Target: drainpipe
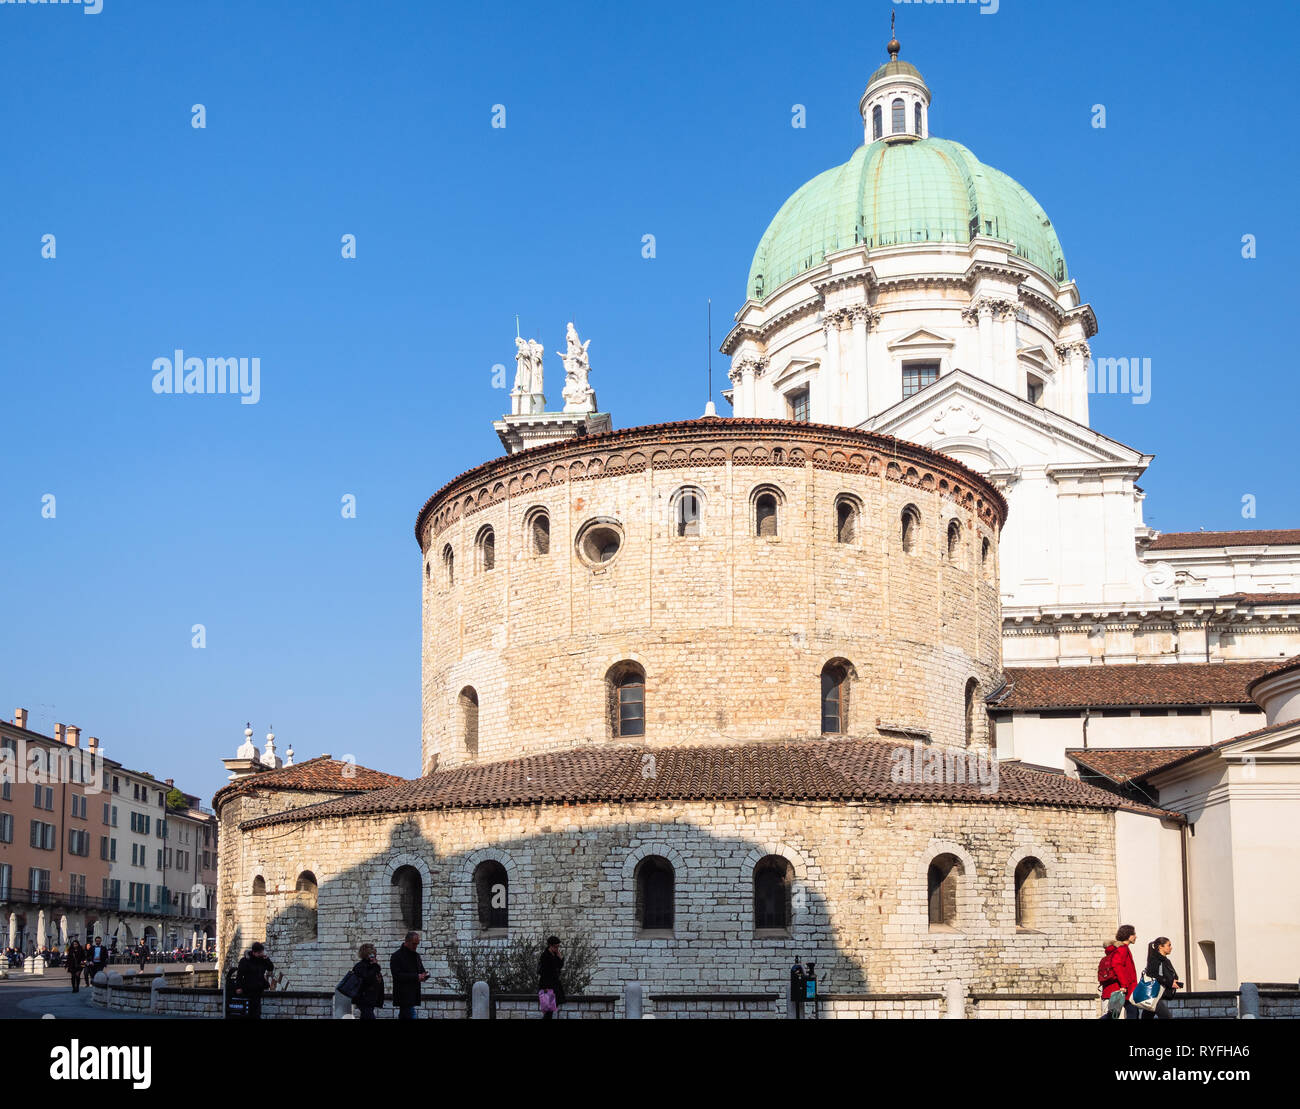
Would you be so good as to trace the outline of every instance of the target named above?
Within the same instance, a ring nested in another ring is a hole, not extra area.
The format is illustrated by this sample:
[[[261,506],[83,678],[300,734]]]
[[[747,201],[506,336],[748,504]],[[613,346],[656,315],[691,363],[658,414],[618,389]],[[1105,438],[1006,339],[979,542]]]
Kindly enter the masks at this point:
[[[1187,992],[1193,992],[1194,959],[1190,946],[1190,909],[1188,847],[1189,823],[1184,823],[1180,828],[1181,877],[1184,944]]]
[[[1082,745],[1085,750],[1088,749],[1088,728],[1090,716],[1090,708],[1085,708],[1082,715]]]

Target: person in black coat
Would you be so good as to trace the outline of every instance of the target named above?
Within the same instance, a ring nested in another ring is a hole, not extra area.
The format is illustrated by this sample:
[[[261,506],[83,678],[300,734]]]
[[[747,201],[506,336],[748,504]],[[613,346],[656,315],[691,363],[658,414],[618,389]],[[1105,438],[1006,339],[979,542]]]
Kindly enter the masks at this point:
[[[417,1009],[421,1003],[421,984],[430,978],[417,951],[421,935],[413,930],[406,934],[404,942],[390,958],[390,970],[393,982],[392,1001],[398,1012],[398,1019],[417,1019]]]
[[[361,981],[361,988],[352,1000],[360,1011],[360,1019],[376,1020],[375,1009],[384,1005],[385,997],[385,987],[383,975],[377,959],[377,950],[374,944],[366,943],[359,948],[359,960],[352,969]]]
[[[564,960],[560,952],[560,939],[556,936],[549,936],[546,942],[547,945],[539,960],[539,991],[550,990],[554,992],[557,1009],[566,1000],[561,981],[561,976]],[[557,1014],[550,1012],[543,1012],[543,1019],[551,1019]]]
[[[1158,937],[1148,946],[1148,956],[1145,972],[1148,977],[1157,981],[1163,988],[1163,993],[1154,1010],[1142,1010],[1141,1019],[1172,1019],[1172,1013],[1165,1001],[1184,985],[1177,979],[1175,970],[1168,956],[1172,949],[1172,942],[1167,937]]]
[[[66,968],[70,976],[72,993],[78,992],[83,970],[84,954],[79,941],[74,939],[69,945],[67,953]]]
[[[265,954],[264,945],[260,942],[254,942],[246,956],[241,959],[237,967],[235,979],[235,995],[248,998],[249,1006],[248,1015],[249,1019],[260,1019],[262,995],[270,986],[269,977],[274,969],[274,964]]]

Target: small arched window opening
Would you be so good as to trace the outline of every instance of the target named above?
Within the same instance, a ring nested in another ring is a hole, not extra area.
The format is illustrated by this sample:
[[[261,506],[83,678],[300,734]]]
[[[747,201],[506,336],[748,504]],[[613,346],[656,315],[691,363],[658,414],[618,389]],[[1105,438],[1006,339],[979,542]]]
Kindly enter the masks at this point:
[[[881,105],[877,104],[872,111],[872,118],[873,140],[878,140],[882,138],[883,134],[883,111]]]
[[[421,873],[414,867],[407,864],[396,869],[392,875],[391,884],[396,889],[398,919],[402,930],[409,931],[421,931],[423,927],[422,920],[422,906],[423,894]]]
[[[821,730],[823,734],[842,734],[848,731],[849,686],[849,669],[842,661],[831,661],[824,666],[821,673]]]
[[[981,540],[981,566],[986,575],[991,570],[991,544],[989,539],[986,537]]]
[[[450,543],[444,547],[442,554],[442,559],[445,578],[447,586],[454,585],[455,576],[454,573],[454,553]]]
[[[774,493],[765,492],[758,495],[755,501],[755,532],[758,537],[767,538],[777,537],[779,533],[778,508],[778,502]]]
[[[549,515],[545,510],[539,509],[530,514],[527,520],[526,527],[529,551],[533,557],[544,556],[550,553],[550,526]]]
[[[1020,931],[1040,931],[1042,922],[1042,909],[1046,886],[1046,870],[1042,862],[1034,857],[1025,857],[1017,866],[1014,873],[1016,925]]]
[[[487,572],[493,570],[495,563],[495,537],[494,530],[489,526],[480,530],[476,539],[477,569],[481,572]]]
[[[479,742],[479,698],[476,689],[467,686],[463,688],[458,697],[458,711],[461,736],[466,754],[472,757],[477,757]]]
[[[914,505],[908,505],[903,510],[901,516],[901,538],[902,548],[905,553],[914,553],[918,542],[921,522],[919,511]]]
[[[477,910],[477,919],[480,931],[484,933],[501,933],[509,929],[509,878],[505,867],[497,860],[485,860],[475,868],[472,879]]]
[[[788,860],[780,856],[770,855],[760,860],[755,867],[753,878],[754,910],[754,927],[757,932],[777,932],[788,935],[792,922],[792,902],[793,868]]]
[[[918,100],[914,106],[914,133],[919,137],[922,133],[922,105]]]
[[[896,98],[892,104],[892,134],[903,134],[906,130],[906,108],[905,101],[901,98]]]
[[[836,539],[839,544],[852,544],[856,542],[858,529],[859,506],[851,497],[843,496],[836,501]]]
[[[630,661],[617,664],[607,674],[607,711],[613,738],[642,737],[645,733],[645,670],[639,665]]]
[[[977,722],[977,706],[978,684],[977,680],[973,678],[966,683],[964,695],[964,733],[966,746],[970,747],[974,742]]]
[[[640,860],[635,873],[636,895],[635,908],[637,925],[642,932],[671,931],[674,926],[674,895],[675,875],[671,863],[661,856],[653,855]]]
[[[250,923],[250,929],[253,939],[266,940],[267,901],[266,896],[267,892],[265,878],[259,874],[253,880],[251,893],[253,898],[252,913],[252,919]]]
[[[698,489],[686,488],[675,493],[673,500],[673,534],[678,537],[690,537],[702,535],[703,496]]]
[[[961,535],[962,531],[960,522],[956,520],[950,520],[947,530],[947,556],[950,562],[957,562],[959,558],[961,549]]]
[[[927,877],[928,893],[928,916],[930,928],[938,930],[955,930],[957,921],[957,904],[958,882],[963,872],[961,861],[953,854],[940,854],[929,864]]]
[[[288,915],[292,942],[309,942],[317,939],[318,887],[315,875],[310,871],[302,871],[296,880],[292,906]]]

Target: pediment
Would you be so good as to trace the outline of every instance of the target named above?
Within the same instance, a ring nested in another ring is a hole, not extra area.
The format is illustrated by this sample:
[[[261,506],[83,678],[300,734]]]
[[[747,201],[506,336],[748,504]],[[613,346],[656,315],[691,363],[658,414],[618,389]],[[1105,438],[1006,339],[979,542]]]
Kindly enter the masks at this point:
[[[950,348],[956,344],[952,338],[937,333],[928,329],[920,328],[887,344],[888,349],[892,351],[914,348],[924,348],[928,349],[937,347]]]
[[[1019,348],[1016,353],[1019,358],[1034,365],[1041,373],[1054,373],[1056,365],[1050,353],[1043,345],[1032,345]]]
[[[778,388],[801,373],[816,371],[820,366],[819,359],[797,358],[792,359],[773,380],[773,385]]]
[[[984,472],[1033,466],[1077,468],[1127,466],[1142,470],[1149,459],[1136,451],[1052,411],[1039,407],[960,370],[943,375],[933,384],[872,418],[863,426],[869,430],[898,437],[946,453]]]

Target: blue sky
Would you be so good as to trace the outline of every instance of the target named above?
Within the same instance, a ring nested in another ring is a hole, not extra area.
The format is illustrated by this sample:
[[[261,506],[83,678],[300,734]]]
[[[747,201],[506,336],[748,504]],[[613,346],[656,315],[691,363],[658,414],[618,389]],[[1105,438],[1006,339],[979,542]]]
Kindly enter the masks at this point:
[[[103,0],[103,11],[0,4],[0,130],[6,165],[0,209],[0,613],[0,714],[25,705],[36,728],[74,722],[120,760],[210,797],[248,719],[305,758],[327,751],[401,774],[419,773],[420,555],[411,531],[418,508],[446,479],[500,451],[490,424],[509,404],[492,385],[493,363],[512,365],[514,322],[555,352],[570,318],[591,341],[592,383],[619,427],[699,415],[706,398],[705,298],[713,297],[715,344],[741,303],[753,247],[784,198],[862,142],[856,102],[888,39],[889,3],[696,5],[473,5]],[[931,127],[1022,182],[1053,216],[1073,275],[1102,322],[1094,354],[1152,358],[1152,402],[1094,396],[1092,425],[1157,457],[1146,478],[1148,522],[1165,530],[1300,526],[1291,452],[1298,387],[1291,345],[1297,151],[1293,75],[1300,14],[1278,1],[1232,12],[1213,2],[1068,4],[1002,0],[995,15],[973,4],[898,4],[903,56],[919,66],[934,91]],[[178,348],[195,355],[260,357],[262,398],[154,395],[152,362]],[[1257,235],[1258,258],[1242,260],[1242,235]],[[340,258],[342,235],[356,235],[357,259]],[[792,105],[805,104],[807,127],[791,128]],[[1107,128],[1090,126],[1095,103],[1107,106]],[[642,235],[656,235],[657,257],[641,257]],[[206,129],[191,127],[193,104],[206,106]],[[56,235],[56,258],[40,257],[44,234]],[[191,647],[192,625],[206,626],[206,648]],[[491,127],[493,105],[506,105],[506,128]],[[1257,497],[1257,518],[1241,518],[1246,493]],[[725,383],[726,358],[714,355],[715,387]],[[356,519],[340,515],[347,493],[356,496]]]

